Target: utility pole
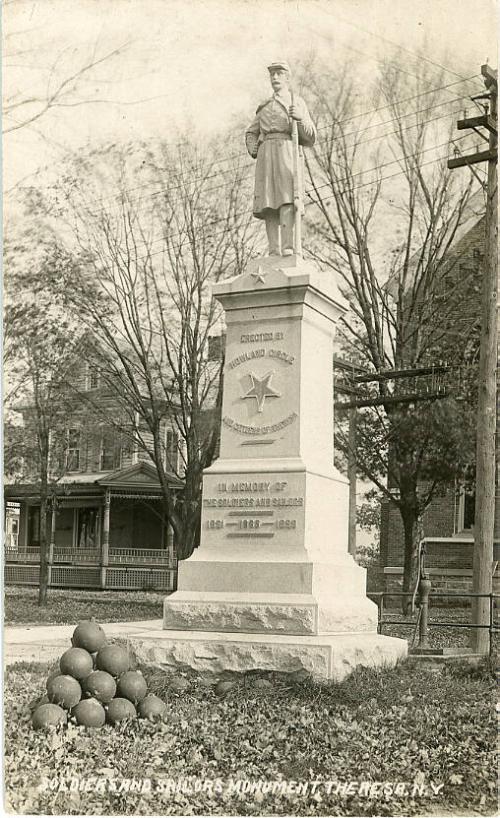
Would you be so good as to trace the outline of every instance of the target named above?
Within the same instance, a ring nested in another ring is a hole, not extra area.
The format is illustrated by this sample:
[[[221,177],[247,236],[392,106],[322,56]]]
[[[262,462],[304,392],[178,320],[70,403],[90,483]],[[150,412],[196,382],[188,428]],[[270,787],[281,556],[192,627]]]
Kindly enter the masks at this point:
[[[349,421],[348,454],[347,468],[349,485],[348,535],[348,553],[356,558],[356,542],[357,508],[356,503],[357,495],[357,421],[356,406],[352,406],[349,410],[348,417]],[[334,369],[347,372],[352,378],[356,372],[359,375],[366,372],[360,367],[336,357],[334,357]],[[352,386],[340,385],[338,388],[336,382],[335,389],[339,388],[340,392],[356,395],[357,391]]]
[[[357,513],[356,502],[357,480],[357,457],[356,452],[357,444],[356,440],[357,420],[356,407],[351,407],[348,411],[349,422],[348,443],[348,470],[349,492],[349,514],[348,537],[348,551],[355,559],[356,555],[356,533]]]
[[[448,168],[462,167],[484,161],[488,161],[485,252],[485,259],[481,295],[481,327],[478,402],[478,419],[476,445],[476,494],[473,563],[473,592],[477,594],[492,594],[493,551],[495,506],[495,477],[496,455],[495,449],[497,382],[497,294],[498,290],[497,251],[497,71],[484,64],[480,69],[488,92],[478,97],[490,101],[482,116],[467,118],[458,122],[458,129],[484,127],[489,133],[488,150],[468,156],[448,160]],[[471,640],[473,651],[486,655],[489,649],[489,636],[490,602],[488,598],[474,598],[472,608],[472,624],[483,626],[474,629]]]

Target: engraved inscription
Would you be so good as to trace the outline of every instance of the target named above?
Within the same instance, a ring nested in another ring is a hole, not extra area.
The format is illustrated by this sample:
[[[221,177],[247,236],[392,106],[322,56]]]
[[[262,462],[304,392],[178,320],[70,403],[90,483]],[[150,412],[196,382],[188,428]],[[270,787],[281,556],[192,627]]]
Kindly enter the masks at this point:
[[[241,335],[240,340],[241,343],[252,343],[272,341],[283,340],[284,338],[284,333],[280,332],[265,332],[263,333],[246,333]]]
[[[276,527],[279,529],[295,529],[296,527],[296,520],[294,519],[278,519],[280,520],[276,520]]]
[[[203,506],[207,508],[258,508],[262,506],[277,507],[282,507],[303,506],[303,497],[274,497],[270,498],[250,497],[223,497],[221,498],[203,498]],[[269,498],[270,502],[266,503]]]
[[[222,529],[224,526],[224,520],[222,519],[214,519],[212,520],[208,520],[207,523],[207,528],[212,529]]]
[[[277,358],[285,362],[286,363],[293,364],[295,357],[281,350],[273,349],[268,350],[268,357]]]
[[[266,480],[263,474],[256,479],[245,479],[225,480],[212,484],[212,493],[217,496],[203,496],[204,513],[214,518],[204,520],[204,528],[225,538],[269,538],[295,535],[299,531],[304,509],[304,497],[299,495],[301,490],[294,481],[283,480],[277,475]]]
[[[260,358],[265,357],[266,349],[256,349],[248,352],[242,353],[235,358],[230,361],[227,365],[227,369],[232,369],[248,360],[252,360],[256,358]]]
[[[289,364],[293,364],[295,357],[282,350],[272,348],[266,351],[265,349],[261,348],[243,352],[227,363],[227,368],[228,370],[232,369],[250,360],[267,357],[281,360]]]
[[[284,491],[287,486],[287,481],[276,481],[271,483],[270,481],[238,481],[236,482],[221,482],[217,484],[217,490],[220,492],[252,492],[275,491]]]
[[[278,431],[293,423],[298,416],[296,412],[293,412],[281,421],[274,424],[259,426],[252,426],[239,423],[229,416],[223,416],[223,422],[224,424],[235,431],[243,434],[256,435],[271,433]]]

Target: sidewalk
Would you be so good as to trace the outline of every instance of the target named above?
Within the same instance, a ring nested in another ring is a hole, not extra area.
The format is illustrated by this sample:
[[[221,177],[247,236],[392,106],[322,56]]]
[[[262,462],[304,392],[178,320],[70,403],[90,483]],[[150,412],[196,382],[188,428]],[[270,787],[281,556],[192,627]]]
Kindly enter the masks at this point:
[[[29,626],[9,626],[4,628],[3,639],[3,658],[4,666],[20,661],[46,663],[58,659],[65,650],[71,647],[71,637],[76,625],[31,625]],[[135,637],[143,637],[150,638],[162,630],[162,619],[156,619],[133,622],[116,622],[101,625],[105,632],[107,637],[125,639]]]

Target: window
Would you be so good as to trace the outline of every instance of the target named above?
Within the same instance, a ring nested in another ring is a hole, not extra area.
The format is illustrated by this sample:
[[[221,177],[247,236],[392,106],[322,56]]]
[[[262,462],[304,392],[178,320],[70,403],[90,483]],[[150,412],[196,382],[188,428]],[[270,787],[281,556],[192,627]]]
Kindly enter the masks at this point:
[[[97,389],[99,385],[100,379],[100,374],[99,369],[96,365],[88,364],[87,379],[87,389],[90,390]]]
[[[120,468],[121,452],[120,442],[114,433],[110,431],[104,433],[101,438],[100,455],[100,471],[111,471]]]
[[[463,530],[470,530],[474,528],[475,514],[475,492],[465,491],[463,501]]]
[[[67,432],[66,466],[67,471],[78,471],[80,467],[80,429],[74,428],[70,428]]]
[[[125,435],[122,439],[120,446],[120,462],[118,467],[124,468],[128,465],[133,462],[134,450],[135,443],[131,439],[126,436]]]
[[[77,548],[96,548],[99,543],[99,508],[83,508],[78,509],[77,544]]]
[[[28,546],[36,546],[40,544],[40,508],[35,506],[30,506],[28,510]]]
[[[19,533],[19,525],[20,505],[11,501],[7,501],[5,509],[5,522],[6,544],[7,550],[13,551],[17,551],[18,547]]]
[[[178,457],[179,453],[178,448],[178,432],[170,428],[166,428],[165,445],[165,465],[168,470],[177,473],[178,469]]]
[[[224,334],[217,336],[208,336],[208,361],[221,361],[225,350],[226,335]]]
[[[456,527],[457,533],[465,531],[472,531],[474,527],[475,517],[475,491],[465,487],[461,487],[458,499]]]

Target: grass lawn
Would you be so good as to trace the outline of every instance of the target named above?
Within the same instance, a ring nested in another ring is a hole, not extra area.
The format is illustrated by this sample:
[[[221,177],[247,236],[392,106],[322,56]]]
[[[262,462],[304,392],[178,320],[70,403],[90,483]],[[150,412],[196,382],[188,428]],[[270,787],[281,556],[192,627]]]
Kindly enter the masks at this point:
[[[4,597],[4,625],[61,624],[73,624],[79,620],[94,616],[100,623],[161,619],[163,602],[165,594],[156,592],[98,591],[53,589],[49,590],[48,603],[45,608],[40,608],[37,603],[38,592],[36,588],[10,586],[5,588]],[[457,647],[469,645],[470,630],[463,628],[443,628],[430,626],[429,631],[429,644],[434,647]],[[435,607],[430,609],[429,621],[460,622],[470,622],[471,607]],[[415,615],[408,618],[408,624],[402,625],[384,624],[383,631],[385,635],[398,636],[412,641],[415,625]],[[401,620],[402,616],[398,607],[384,610],[384,617]],[[499,635],[494,634],[494,644],[498,647]],[[495,618],[498,623],[498,610]]]
[[[494,678],[487,667],[475,671],[464,665],[438,669],[404,663],[391,671],[358,670],[341,684],[322,685],[293,682],[280,675],[267,675],[268,687],[254,681],[264,676],[249,674],[224,696],[217,696],[214,687],[197,675],[187,675],[189,689],[180,696],[169,690],[169,675],[144,668],[151,689],[165,700],[169,709],[165,722],[159,725],[137,721],[93,731],[71,725],[48,734],[32,731],[28,701],[43,693],[47,667],[20,664],[8,667],[5,676],[5,785],[7,809],[15,813],[50,814],[203,815],[396,815],[493,814],[496,809]],[[175,781],[180,791],[172,792],[168,779]],[[294,792],[298,783],[303,787],[300,794]]]
[[[165,593],[150,592],[104,591],[49,589],[47,606],[41,609],[37,603],[39,589],[11,586],[5,588],[4,597],[4,625],[39,624],[72,624],[79,620],[94,616],[100,623],[157,619],[162,618],[162,607]]]

